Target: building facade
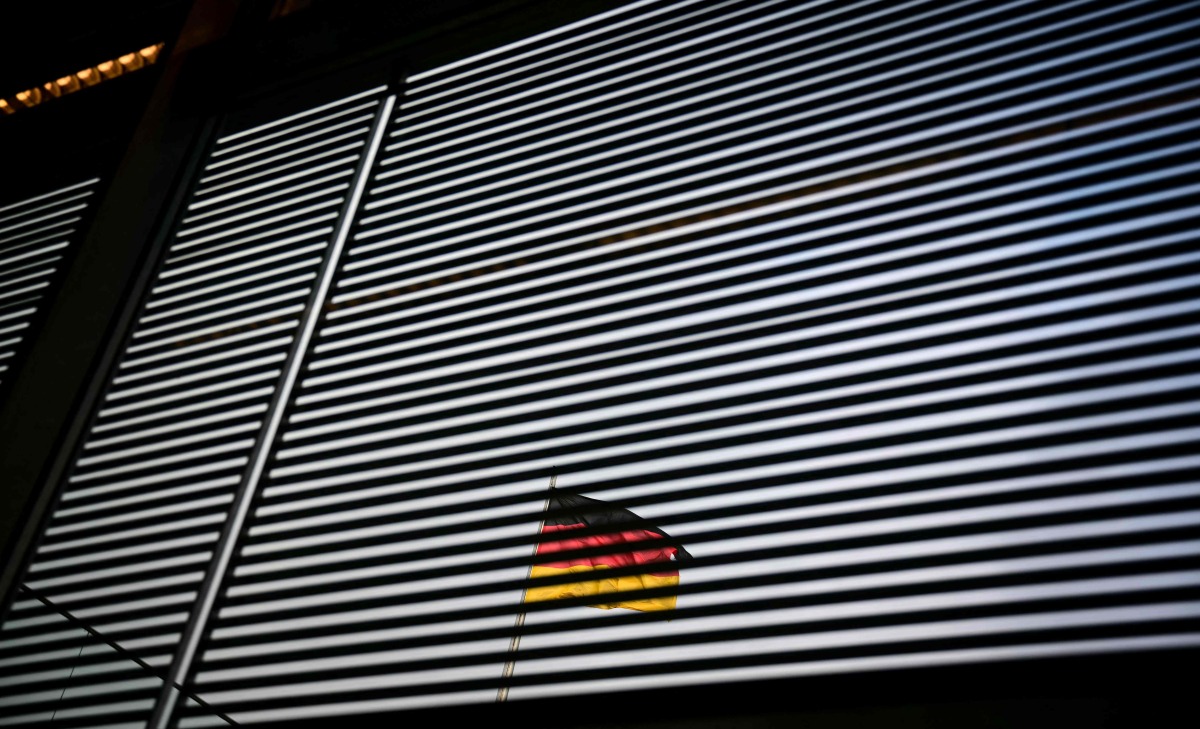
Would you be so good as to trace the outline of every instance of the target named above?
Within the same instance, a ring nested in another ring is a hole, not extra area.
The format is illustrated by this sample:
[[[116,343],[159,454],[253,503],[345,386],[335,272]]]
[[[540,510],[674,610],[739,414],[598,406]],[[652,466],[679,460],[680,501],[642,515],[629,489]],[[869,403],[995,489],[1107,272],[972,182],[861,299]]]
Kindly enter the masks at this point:
[[[15,108],[0,119],[0,136],[29,176],[9,176],[0,203],[14,340],[0,420],[10,531],[0,643],[0,725],[132,726],[325,725],[331,721],[502,721],[566,726],[1127,725],[1177,711],[1199,638],[1197,395],[1196,17],[1191,3],[664,0],[562,3],[194,2],[138,7],[124,29],[58,63],[85,70],[130,57],[125,70],[86,89],[63,67],[45,68],[57,87],[13,79]],[[594,499],[672,541],[678,561],[650,567],[603,562],[603,578],[671,574],[626,598],[672,600],[670,610],[611,608],[593,595],[531,602],[528,589],[580,582],[579,572],[535,578],[552,490]],[[77,151],[51,143],[67,134],[88,139]]]

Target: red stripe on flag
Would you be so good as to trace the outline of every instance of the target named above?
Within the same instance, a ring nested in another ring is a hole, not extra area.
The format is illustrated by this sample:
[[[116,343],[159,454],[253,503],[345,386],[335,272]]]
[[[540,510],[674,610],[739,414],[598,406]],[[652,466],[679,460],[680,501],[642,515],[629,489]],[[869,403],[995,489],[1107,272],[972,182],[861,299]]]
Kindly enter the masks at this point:
[[[640,529],[631,529],[626,531],[576,536],[566,535],[562,538],[542,539],[537,548],[538,555],[584,549],[606,549],[604,553],[587,556],[576,556],[563,560],[545,561],[539,560],[534,564],[560,569],[567,569],[574,566],[599,567],[626,567],[631,566],[673,564],[671,555],[675,547],[668,544],[661,545],[664,539],[660,534]],[[550,535],[585,528],[585,524],[545,525],[542,535]],[[678,569],[646,569],[646,573],[661,576],[678,577]]]

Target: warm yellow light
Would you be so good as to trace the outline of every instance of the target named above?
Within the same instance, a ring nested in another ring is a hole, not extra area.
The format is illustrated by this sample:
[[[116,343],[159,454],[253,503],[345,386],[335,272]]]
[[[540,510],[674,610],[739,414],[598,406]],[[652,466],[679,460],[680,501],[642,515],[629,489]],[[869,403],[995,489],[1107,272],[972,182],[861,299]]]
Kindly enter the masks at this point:
[[[27,107],[32,107],[41,102],[42,98],[40,90],[35,88],[19,92],[16,95],[17,100]]]
[[[115,78],[126,72],[140,69],[155,62],[163,47],[164,43],[158,43],[98,64],[45,83],[40,87],[33,88],[17,93],[13,99],[24,107],[32,107],[52,97],[57,97],[75,92],[86,86],[92,86],[103,80]],[[7,113],[15,113],[16,107],[7,101],[1,100],[0,111]]]
[[[63,94],[71,93],[80,89],[80,81],[73,75],[70,75],[59,78],[55,83]]]
[[[97,71],[105,78],[113,78],[120,75],[123,69],[116,61],[106,61],[96,65]]]

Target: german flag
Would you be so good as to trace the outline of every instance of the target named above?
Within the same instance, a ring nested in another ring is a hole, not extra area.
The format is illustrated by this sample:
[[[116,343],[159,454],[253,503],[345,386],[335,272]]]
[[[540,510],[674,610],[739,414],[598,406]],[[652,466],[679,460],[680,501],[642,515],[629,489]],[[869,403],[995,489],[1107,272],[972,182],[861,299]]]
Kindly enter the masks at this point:
[[[676,588],[679,582],[679,573],[674,564],[692,557],[681,545],[662,530],[630,511],[612,504],[571,493],[562,493],[552,490],[531,573],[532,578],[578,575],[586,580],[529,588],[525,599],[530,602],[579,597],[604,597],[608,600],[589,605],[601,609],[625,608],[642,611],[670,610],[676,607],[676,593],[655,597],[636,596],[622,601],[619,593],[662,588]],[[603,576],[608,569],[642,566],[645,572]],[[553,554],[587,549],[592,553],[581,556],[563,555],[564,559],[554,560]]]

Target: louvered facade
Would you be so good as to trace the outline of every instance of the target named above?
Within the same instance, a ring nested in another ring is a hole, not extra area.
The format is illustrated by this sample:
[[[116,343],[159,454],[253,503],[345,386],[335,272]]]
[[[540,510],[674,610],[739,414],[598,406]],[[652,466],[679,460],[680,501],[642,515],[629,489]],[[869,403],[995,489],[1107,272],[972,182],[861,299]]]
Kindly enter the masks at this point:
[[[91,178],[18,200],[0,202],[0,398],[4,397],[24,359],[23,355],[37,331],[48,295],[52,296],[61,278],[61,271],[75,248],[88,218],[99,179]]]
[[[32,593],[19,595],[0,635],[0,661],[10,669],[2,722],[19,724],[78,718],[150,716],[164,681],[47,609],[36,597],[43,596],[154,666],[169,669],[197,605],[201,604],[235,506],[238,488],[261,460],[262,442],[283,379],[340,224],[344,224],[352,184],[363,159],[380,97],[371,90],[248,129],[231,128],[217,140],[203,169],[53,513],[25,578]]]
[[[1194,658],[1200,639],[1199,330],[1197,20],[1194,3],[644,1],[615,3],[447,62],[404,56],[384,84],[352,76],[275,115],[268,96],[220,112],[146,289],[63,477],[0,634],[0,723],[188,727],[374,719],[475,707],[480,713],[598,697],[787,682],[801,693],[816,680],[1098,657]],[[558,488],[624,506],[667,530],[690,551],[670,613],[594,609],[586,600],[523,601],[552,477]],[[126,656],[37,600],[40,595],[121,646]]]

